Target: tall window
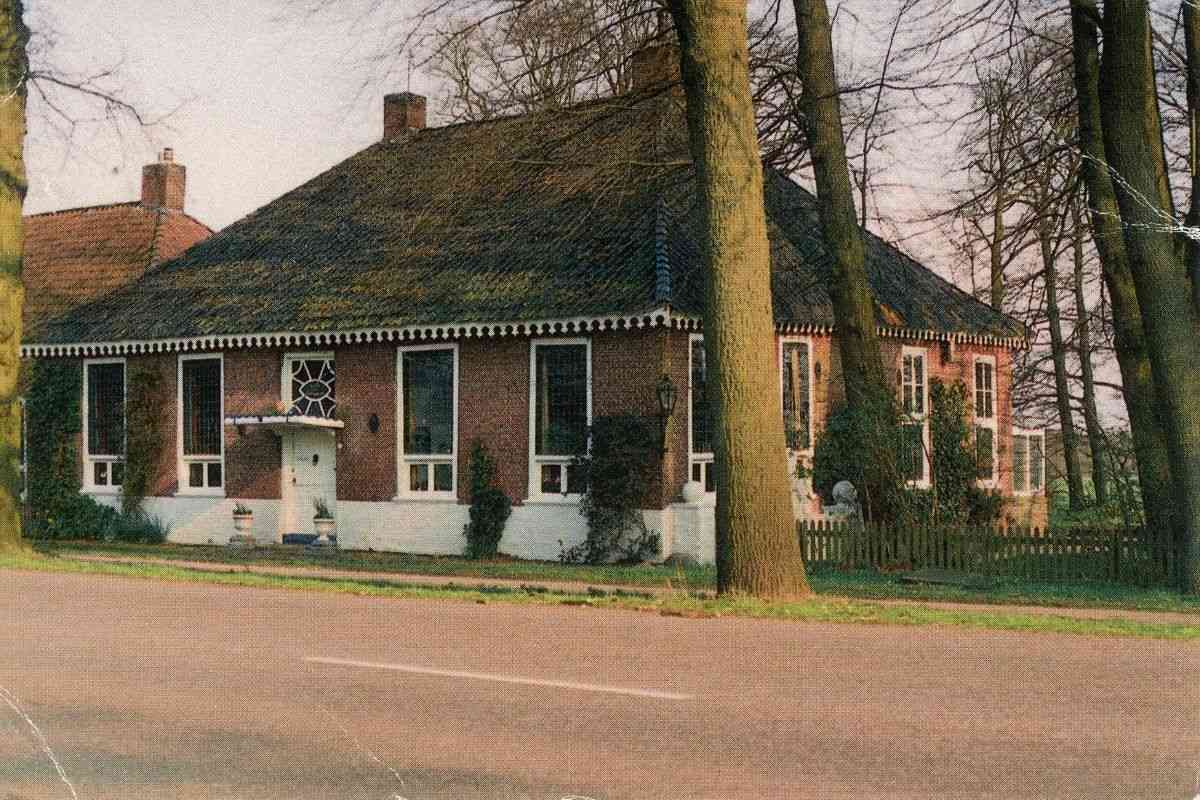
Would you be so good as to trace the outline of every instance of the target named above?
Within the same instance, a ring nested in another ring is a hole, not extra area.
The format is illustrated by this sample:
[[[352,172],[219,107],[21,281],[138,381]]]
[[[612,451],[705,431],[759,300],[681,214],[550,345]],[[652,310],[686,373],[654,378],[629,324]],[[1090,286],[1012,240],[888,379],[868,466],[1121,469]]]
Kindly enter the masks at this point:
[[[333,358],[289,358],[290,372],[290,399],[289,414],[325,418],[332,418],[336,409],[336,386],[335,363]]]
[[[402,349],[399,356],[401,429],[400,434],[401,468],[400,484],[409,495],[453,497],[455,493],[456,413],[456,364],[457,350],[453,345],[434,348],[419,347]]]
[[[117,489],[123,482],[125,448],[125,366],[124,360],[86,362],[84,380],[87,425],[84,485],[94,489]]]
[[[548,496],[581,493],[583,489],[578,471],[571,464],[573,457],[586,449],[590,416],[590,351],[588,342],[574,340],[563,342],[533,342],[531,389],[533,456],[531,460],[533,492]]]
[[[1013,491],[1019,494],[1036,494],[1042,492],[1044,481],[1044,433],[1040,431],[1027,431],[1014,428],[1013,437]]]
[[[221,357],[181,357],[180,368],[181,485],[186,491],[219,493],[223,486],[222,363]]]
[[[715,492],[713,469],[713,451],[709,412],[709,401],[707,386],[706,354],[702,337],[693,335],[690,344],[691,349],[690,360],[690,464],[691,480],[702,484],[706,492]]]
[[[793,451],[807,451],[812,447],[810,350],[808,342],[794,341],[784,341],[781,350],[782,401],[787,447]]]
[[[994,356],[977,356],[974,362],[974,403],[975,417],[974,430],[976,465],[976,478],[983,485],[994,485],[998,472],[996,443],[997,430],[995,375],[996,370]]]
[[[927,420],[928,393],[927,388],[926,353],[923,349],[904,347],[902,351],[901,377],[902,409],[904,416],[900,456],[900,468],[906,480],[916,483],[927,482],[929,473],[926,454],[928,449]]]

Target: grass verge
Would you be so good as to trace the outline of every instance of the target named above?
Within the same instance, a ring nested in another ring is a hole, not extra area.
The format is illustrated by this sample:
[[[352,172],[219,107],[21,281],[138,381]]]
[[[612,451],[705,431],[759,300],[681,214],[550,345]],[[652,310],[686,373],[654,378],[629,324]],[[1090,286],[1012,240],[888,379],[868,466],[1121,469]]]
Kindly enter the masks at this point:
[[[367,579],[280,576],[249,571],[217,573],[160,564],[126,564],[82,561],[37,554],[0,555],[0,568],[48,572],[105,575],[184,582],[341,593],[379,597],[450,600],[481,603],[498,602],[521,604],[564,605],[633,610],[675,616],[704,618],[726,616],[816,622],[905,625],[944,625],[984,629],[1085,635],[1137,637],[1174,640],[1200,639],[1200,620],[1195,624],[1158,623],[1124,619],[1084,619],[1066,616],[1001,611],[950,610],[911,605],[884,604],[820,596],[805,601],[768,603],[748,598],[715,599],[683,593],[655,597],[628,590],[606,591],[592,589],[585,593],[556,593],[537,587],[492,586],[469,588],[458,586],[406,586]]]
[[[715,589],[715,568],[708,566],[681,568],[658,566],[586,566],[508,559],[478,561],[455,557],[438,557],[391,553],[342,551],[314,554],[301,547],[283,546],[242,550],[220,546],[164,545],[57,541],[32,543],[38,551],[50,555],[89,555],[207,562],[245,567],[266,566],[334,569],[441,577],[466,577],[496,580],[572,582],[585,584],[678,589],[686,592],[709,591]],[[810,583],[817,595],[866,600],[910,600],[1007,605],[1034,605],[1061,608],[1095,608],[1200,614],[1200,597],[1188,597],[1164,589],[1142,588],[1099,582],[1064,584],[1000,578],[990,579],[984,589],[902,583],[897,575],[865,570],[851,571],[821,570],[809,572]]]

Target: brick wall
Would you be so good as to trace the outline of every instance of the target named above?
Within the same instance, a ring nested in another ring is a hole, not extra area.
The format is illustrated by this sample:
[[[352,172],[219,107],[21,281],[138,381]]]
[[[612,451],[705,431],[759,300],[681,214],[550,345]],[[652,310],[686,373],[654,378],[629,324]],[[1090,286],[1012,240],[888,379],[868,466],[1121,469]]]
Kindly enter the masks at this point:
[[[224,426],[225,460],[225,492],[227,497],[243,499],[279,499],[281,495],[280,473],[281,447],[279,438],[271,432],[250,426],[242,434],[233,426]],[[279,350],[231,350],[224,353],[224,416],[254,415],[266,413],[274,409],[280,398],[282,356]]]
[[[396,370],[396,351],[393,345],[376,344],[340,348],[335,352],[337,379],[336,389],[340,418],[345,421],[345,428],[338,434],[337,475],[338,500],[386,502],[397,495]],[[371,433],[370,420],[373,414],[380,420],[377,432]]]
[[[529,391],[529,339],[469,339],[461,341],[459,351],[459,371],[458,494],[460,502],[468,502],[469,486],[468,460],[473,441],[478,440],[486,445],[496,461],[497,485],[518,504],[528,497]]]

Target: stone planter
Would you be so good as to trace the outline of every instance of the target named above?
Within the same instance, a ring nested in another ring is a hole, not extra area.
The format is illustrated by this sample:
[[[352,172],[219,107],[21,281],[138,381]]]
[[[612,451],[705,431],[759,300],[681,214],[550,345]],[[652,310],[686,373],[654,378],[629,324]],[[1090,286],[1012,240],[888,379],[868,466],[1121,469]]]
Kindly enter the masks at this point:
[[[330,538],[336,531],[336,520],[327,518],[314,518],[314,526],[318,536],[317,541],[313,544],[324,545],[328,545],[332,543]]]
[[[702,502],[705,496],[704,485],[696,481],[688,481],[683,485],[682,492],[682,496],[683,502],[690,504],[696,504]]]
[[[233,514],[233,520],[235,529],[238,533],[243,534],[250,532],[253,526],[253,513],[249,514]]]

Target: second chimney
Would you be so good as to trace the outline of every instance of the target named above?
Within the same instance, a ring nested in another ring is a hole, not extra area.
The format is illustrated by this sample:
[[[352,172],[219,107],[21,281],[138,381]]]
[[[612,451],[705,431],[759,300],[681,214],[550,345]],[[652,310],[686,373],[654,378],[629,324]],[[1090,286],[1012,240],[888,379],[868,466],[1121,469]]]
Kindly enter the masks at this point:
[[[389,141],[401,138],[411,132],[426,128],[426,97],[413,93],[405,92],[384,95],[384,124],[383,141]]]
[[[174,162],[174,154],[172,148],[165,148],[161,153],[157,163],[147,165],[143,168],[142,179],[142,205],[150,207],[182,211],[184,207],[186,183],[186,168],[182,165]]]

